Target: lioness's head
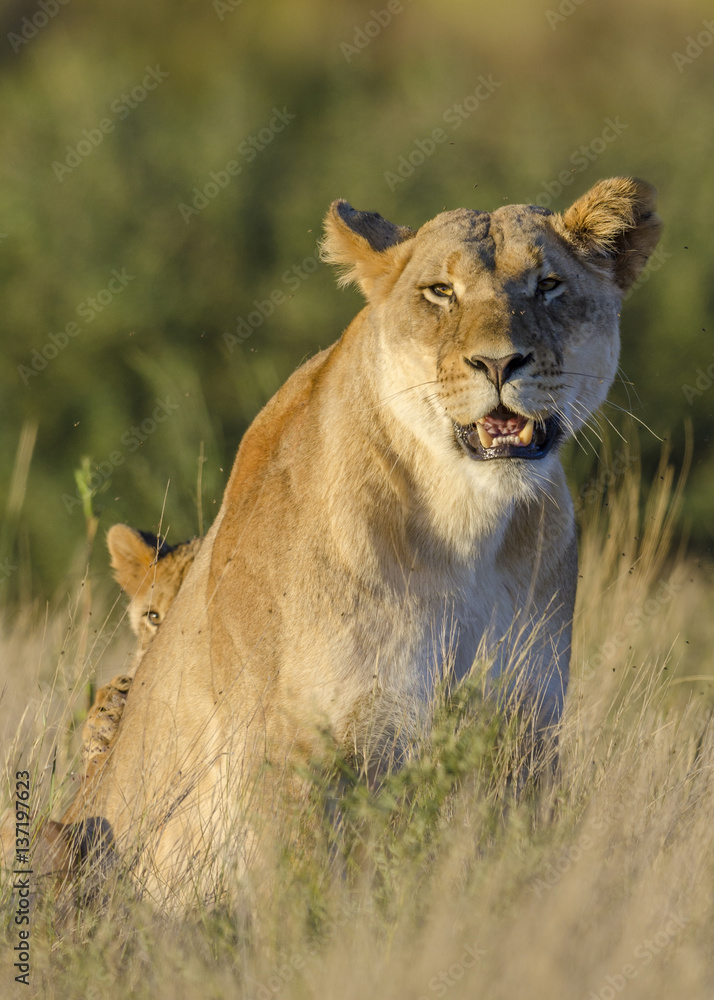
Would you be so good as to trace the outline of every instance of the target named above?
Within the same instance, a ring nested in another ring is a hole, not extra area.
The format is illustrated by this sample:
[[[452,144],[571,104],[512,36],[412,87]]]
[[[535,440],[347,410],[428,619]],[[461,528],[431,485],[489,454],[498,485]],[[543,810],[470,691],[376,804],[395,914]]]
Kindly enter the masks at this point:
[[[356,281],[368,299],[373,329],[387,363],[380,370],[382,398],[402,422],[435,449],[452,448],[463,463],[474,463],[500,483],[508,482],[515,490],[545,476],[560,444],[577,430],[603,402],[616,373],[619,350],[619,316],[622,294],[632,285],[659,239],[662,224],[655,213],[655,190],[638,179],[616,178],[600,182],[561,215],[536,206],[508,205],[491,213],[467,209],[443,212],[416,231],[390,223],[374,213],[357,211],[344,201],[335,201],[327,215],[323,257],[343,267],[342,283]]]
[[[131,599],[128,614],[132,630],[139,639],[139,652],[143,652],[154,637],[178,591],[185,575],[193,561],[201,543],[201,538],[171,546],[165,540],[151,533],[138,531],[120,523],[111,527],[107,534],[107,543],[116,580]]]

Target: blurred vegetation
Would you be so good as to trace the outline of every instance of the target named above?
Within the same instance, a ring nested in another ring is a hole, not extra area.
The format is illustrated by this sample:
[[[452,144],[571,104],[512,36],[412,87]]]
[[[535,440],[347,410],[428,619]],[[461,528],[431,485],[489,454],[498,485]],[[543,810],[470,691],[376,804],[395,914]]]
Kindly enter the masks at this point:
[[[357,292],[337,293],[331,273],[313,261],[323,215],[335,196],[415,227],[445,207],[494,208],[506,202],[532,202],[564,171],[573,171],[573,182],[552,200],[558,210],[601,177],[634,173],[656,184],[666,226],[658,268],[627,302],[623,312],[623,379],[605,413],[619,428],[625,407],[653,431],[640,436],[644,467],[654,471],[663,437],[671,437],[674,460],[684,452],[684,421],[694,422],[694,456],[684,515],[695,547],[712,551],[714,384],[713,292],[710,234],[714,225],[712,98],[714,47],[692,47],[712,9],[699,2],[595,2],[547,7],[519,0],[503,5],[446,0],[403,3],[375,36],[372,13],[388,6],[322,0],[194,2],[115,0],[65,3],[26,42],[38,4],[15,0],[0,12],[0,139],[3,151],[0,196],[0,270],[5,324],[0,371],[0,510],[8,515],[0,544],[0,583],[9,599],[59,596],[85,572],[85,523],[73,473],[87,455],[94,463],[100,533],[118,520],[180,540],[198,532],[198,478],[205,526],[216,512],[240,437],[254,415],[303,358],[333,341],[361,305]],[[448,134],[410,175],[396,182],[386,179],[438,127]],[[571,447],[573,479],[580,484],[593,474],[594,449]],[[224,333],[235,334],[241,318],[255,330],[243,345],[227,344]],[[598,153],[606,118],[627,126]],[[211,182],[205,206],[192,215],[181,209]],[[469,112],[481,78],[499,83]],[[92,571],[106,574],[104,546],[96,545]],[[593,162],[570,159],[595,143]],[[278,290],[278,304],[255,311]]]

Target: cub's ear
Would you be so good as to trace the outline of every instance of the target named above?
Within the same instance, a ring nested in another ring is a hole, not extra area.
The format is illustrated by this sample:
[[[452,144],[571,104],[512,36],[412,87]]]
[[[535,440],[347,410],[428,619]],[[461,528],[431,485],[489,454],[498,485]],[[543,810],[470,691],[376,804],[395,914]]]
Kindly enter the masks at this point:
[[[325,219],[325,236],[321,244],[321,254],[323,261],[342,267],[338,283],[343,286],[355,281],[369,300],[379,280],[392,272],[395,279],[400,272],[402,267],[397,267],[398,258],[403,258],[402,268],[407,256],[397,249],[399,245],[412,238],[416,234],[410,228],[393,224],[376,213],[355,210],[345,200],[336,200],[331,206]]]
[[[107,534],[107,544],[116,581],[133,598],[149,578],[151,567],[162,553],[164,543],[154,535],[138,531],[122,524],[118,524],[111,527]]]
[[[567,238],[587,254],[611,268],[614,281],[623,292],[629,288],[645,265],[662,232],[662,223],[656,212],[656,189],[646,182],[635,178],[618,177],[599,182],[576,202],[558,219]]]

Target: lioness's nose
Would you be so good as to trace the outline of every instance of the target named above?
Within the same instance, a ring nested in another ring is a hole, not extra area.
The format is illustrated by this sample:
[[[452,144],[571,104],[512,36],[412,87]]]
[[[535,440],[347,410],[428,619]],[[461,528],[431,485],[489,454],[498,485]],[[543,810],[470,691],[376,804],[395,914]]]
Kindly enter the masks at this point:
[[[483,356],[474,355],[466,359],[469,364],[478,370],[485,371],[487,376],[499,391],[504,383],[511,377],[514,372],[528,363],[531,359],[531,354],[525,355],[515,353],[496,359]]]

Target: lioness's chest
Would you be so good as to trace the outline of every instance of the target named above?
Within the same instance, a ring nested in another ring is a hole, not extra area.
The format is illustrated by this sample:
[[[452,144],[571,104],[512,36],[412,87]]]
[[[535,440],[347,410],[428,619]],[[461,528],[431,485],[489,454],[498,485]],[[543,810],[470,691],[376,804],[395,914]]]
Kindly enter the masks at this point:
[[[412,576],[401,592],[397,591],[386,598],[383,592],[367,604],[363,600],[355,614],[341,616],[349,653],[344,669],[349,675],[362,674],[366,680],[376,671],[386,684],[418,691],[426,696],[446,670],[453,671],[459,679],[467,674],[477,656],[488,656],[502,647],[513,629],[514,618],[518,617],[517,599],[513,585],[491,566],[476,562],[474,566],[446,572],[431,571]]]

